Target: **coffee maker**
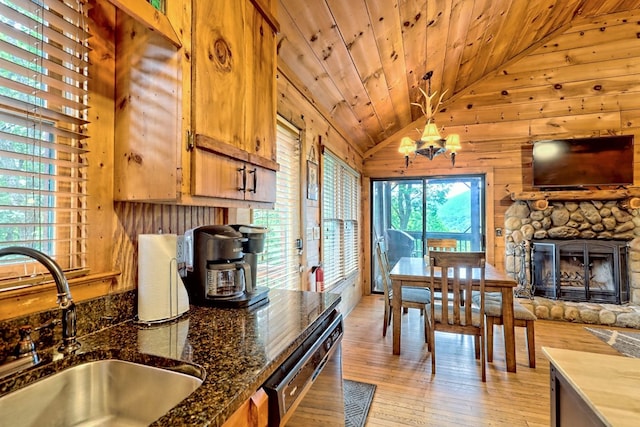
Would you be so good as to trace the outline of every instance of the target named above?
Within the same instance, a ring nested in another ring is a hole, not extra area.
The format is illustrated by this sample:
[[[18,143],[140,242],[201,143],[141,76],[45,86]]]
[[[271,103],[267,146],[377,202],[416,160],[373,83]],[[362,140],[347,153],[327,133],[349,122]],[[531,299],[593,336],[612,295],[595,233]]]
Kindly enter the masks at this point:
[[[242,248],[255,249],[256,245],[240,231],[229,225],[207,225],[188,230],[185,234],[186,272],[185,283],[192,303],[198,305],[205,305],[225,307],[248,307],[267,300],[268,289],[259,289],[255,288],[256,259],[244,253]]]

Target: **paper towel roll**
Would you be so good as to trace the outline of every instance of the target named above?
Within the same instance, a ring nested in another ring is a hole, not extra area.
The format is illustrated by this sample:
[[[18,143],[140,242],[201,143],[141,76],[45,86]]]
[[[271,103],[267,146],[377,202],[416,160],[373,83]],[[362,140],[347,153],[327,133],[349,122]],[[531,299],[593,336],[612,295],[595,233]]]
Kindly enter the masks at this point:
[[[188,295],[178,271],[176,255],[177,247],[177,234],[140,234],[138,238],[138,319],[143,322],[156,322],[174,319],[187,311],[189,307]]]

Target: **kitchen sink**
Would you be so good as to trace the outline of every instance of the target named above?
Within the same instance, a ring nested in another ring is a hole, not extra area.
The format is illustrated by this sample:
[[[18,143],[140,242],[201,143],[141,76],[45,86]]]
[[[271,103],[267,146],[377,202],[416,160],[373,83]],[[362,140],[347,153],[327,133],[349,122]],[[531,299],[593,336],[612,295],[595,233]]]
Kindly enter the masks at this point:
[[[54,374],[8,394],[0,398],[0,426],[138,426],[148,425],[166,413],[194,391],[202,384],[202,379],[182,372],[114,359],[108,359],[83,363]]]

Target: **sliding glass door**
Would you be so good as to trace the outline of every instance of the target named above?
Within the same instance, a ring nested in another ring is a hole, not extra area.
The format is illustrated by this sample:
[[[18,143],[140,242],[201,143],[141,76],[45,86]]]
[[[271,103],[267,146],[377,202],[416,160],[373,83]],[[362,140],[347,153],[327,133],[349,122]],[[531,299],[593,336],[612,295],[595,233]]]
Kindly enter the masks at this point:
[[[455,176],[372,180],[372,208],[371,212],[372,236],[372,244],[381,236],[386,240],[390,264],[393,266],[399,258],[407,256],[422,257],[426,252],[426,240],[430,238],[452,238],[457,240],[457,251],[484,251],[485,219],[484,221],[485,180],[483,175]],[[372,292],[382,292],[376,259],[372,256]],[[370,253],[376,253],[373,245]]]

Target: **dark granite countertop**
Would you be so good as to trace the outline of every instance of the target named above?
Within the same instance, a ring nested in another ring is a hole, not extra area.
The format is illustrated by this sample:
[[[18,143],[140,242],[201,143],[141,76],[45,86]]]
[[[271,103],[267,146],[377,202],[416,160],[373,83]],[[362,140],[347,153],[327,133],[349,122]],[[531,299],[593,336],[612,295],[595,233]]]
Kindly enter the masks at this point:
[[[257,308],[235,309],[191,306],[189,311],[179,319],[162,325],[145,327],[130,321],[81,337],[82,346],[75,354],[63,357],[52,350],[41,352],[44,363],[24,373],[0,381],[0,395],[4,394],[52,373],[85,361],[114,358],[164,367],[171,367],[203,373],[205,377],[203,384],[177,406],[152,425],[196,425],[219,426],[245,402],[313,330],[319,321],[328,315],[329,311],[339,303],[341,297],[336,294],[298,291],[270,290],[268,303]]]

